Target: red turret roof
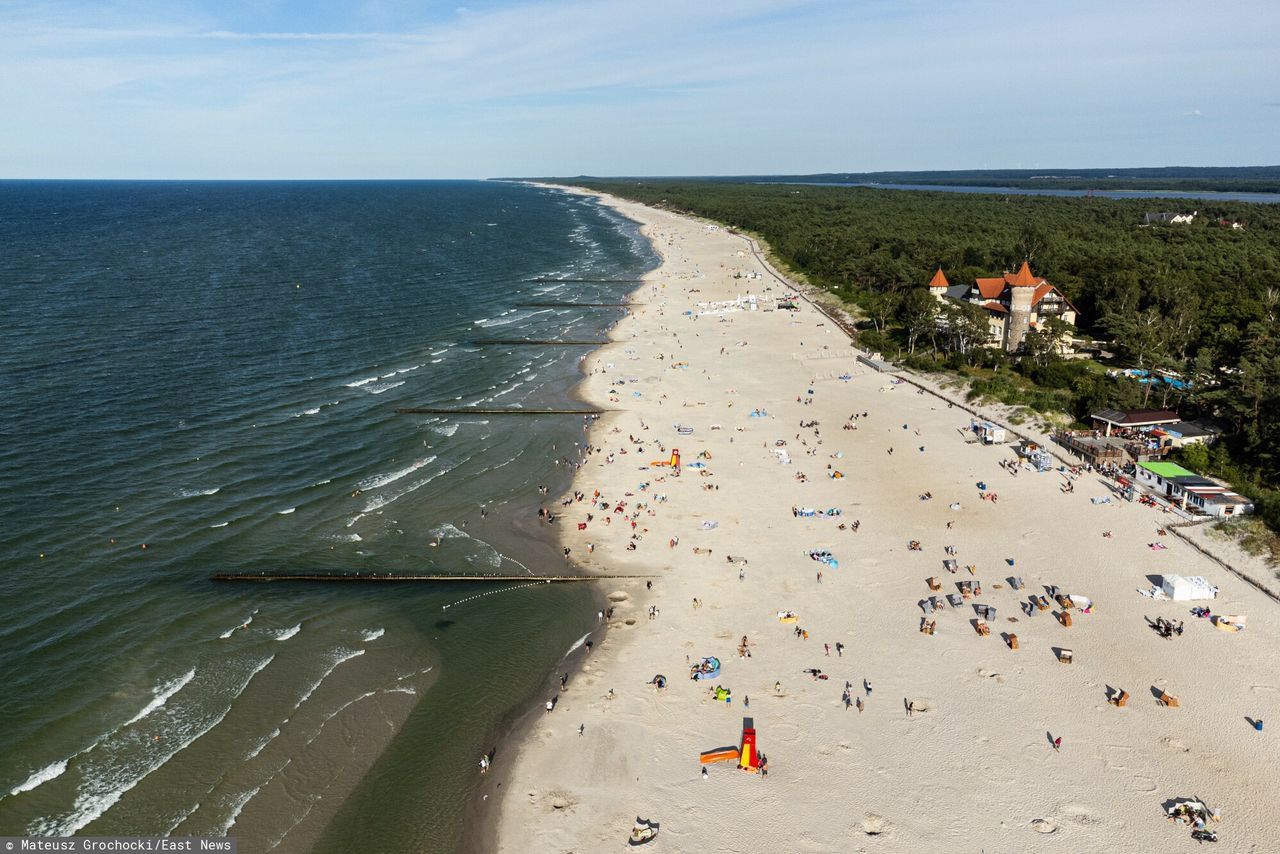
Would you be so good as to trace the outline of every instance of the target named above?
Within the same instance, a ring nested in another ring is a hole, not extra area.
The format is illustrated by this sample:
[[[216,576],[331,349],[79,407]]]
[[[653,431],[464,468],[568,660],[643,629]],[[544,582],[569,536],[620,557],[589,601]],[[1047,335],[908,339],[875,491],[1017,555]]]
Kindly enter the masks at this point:
[[[1018,272],[1009,283],[1013,286],[1018,287],[1033,287],[1038,285],[1043,281],[1033,276],[1029,268],[1028,262],[1024,261]]]
[[[950,286],[940,266],[927,286],[930,288],[946,288]]]

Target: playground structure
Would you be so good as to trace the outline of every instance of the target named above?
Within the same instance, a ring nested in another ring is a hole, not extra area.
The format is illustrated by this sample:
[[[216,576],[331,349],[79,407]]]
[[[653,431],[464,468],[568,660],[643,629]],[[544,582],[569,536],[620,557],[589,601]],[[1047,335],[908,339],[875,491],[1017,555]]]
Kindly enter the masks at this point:
[[[752,717],[744,717],[739,747],[726,746],[702,752],[700,756],[700,763],[704,765],[734,761],[740,770],[759,773],[762,766],[761,759],[757,746],[757,736]]]
[[[649,465],[660,467],[670,467],[679,472],[681,464],[680,459],[680,450],[673,447],[671,456],[669,461],[663,460],[651,461]]]

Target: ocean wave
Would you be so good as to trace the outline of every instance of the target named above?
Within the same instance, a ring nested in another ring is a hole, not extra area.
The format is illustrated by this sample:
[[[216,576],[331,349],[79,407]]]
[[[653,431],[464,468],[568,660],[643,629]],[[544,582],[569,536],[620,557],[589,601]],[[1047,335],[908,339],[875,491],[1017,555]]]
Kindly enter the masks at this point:
[[[352,388],[359,388],[380,379],[376,375],[362,380],[345,384],[345,387]]]
[[[188,684],[196,676],[193,668],[186,673],[156,688],[153,698],[147,705],[132,718],[125,722],[124,726],[129,726],[142,720],[161,707],[175,694]]]
[[[470,538],[469,534],[459,529],[451,523],[445,523],[427,532],[434,537],[441,539],[462,538]]]
[[[487,401],[491,402],[502,396],[515,390],[525,383],[523,381],[519,381],[514,384],[506,388],[487,398]]]
[[[429,355],[434,356],[442,355],[448,351],[449,347],[446,347],[438,350],[431,351]]]
[[[316,483],[312,486],[319,486],[329,484],[332,480],[327,478]]]
[[[444,361],[443,357],[442,358],[434,359],[431,360],[431,364],[437,364]]]
[[[315,407],[310,409],[305,410],[301,413],[297,413],[292,417],[300,417],[304,415],[312,415],[320,413],[320,407]]]
[[[408,373],[417,370],[424,366],[422,364],[418,364],[407,368],[399,369],[393,373],[397,375]]]
[[[207,526],[211,529],[214,529],[226,527],[230,522],[222,522],[221,523],[217,523]]]
[[[259,791],[262,786],[258,786],[248,791],[243,793],[232,802],[232,809],[228,817],[219,830],[211,835],[216,836],[226,836],[231,828],[236,822],[243,808]]]
[[[273,635],[277,641],[284,641],[296,635],[300,631],[301,625],[296,623],[294,626],[281,630],[280,630]]]
[[[177,494],[179,498],[188,498],[212,495],[220,492],[220,487],[205,489],[180,489]]]
[[[272,740],[280,735],[281,730],[277,727],[255,745],[245,757],[246,761],[256,757]]]
[[[404,385],[406,381],[401,381],[376,386],[372,386],[368,390],[370,394],[381,394]]]
[[[277,511],[277,515],[287,515],[291,514],[295,512],[297,508],[295,507],[291,507],[280,511]]]
[[[455,466],[449,466],[421,479],[414,481],[408,486],[396,492],[377,496],[367,503],[363,511],[366,514],[380,509],[404,496],[413,492],[437,478],[451,471]]]
[[[80,787],[70,812],[60,817],[51,817],[38,820],[27,827],[31,835],[68,836],[75,834],[107,812],[126,794],[179,753],[201,738],[224,720],[230,710],[231,704],[221,713],[196,730],[171,749],[167,749],[144,767],[140,773],[119,773],[124,769],[118,769],[116,774],[107,773],[87,775]],[[256,675],[262,671],[274,658],[274,653],[256,666],[244,680],[234,697],[239,697]]]
[[[385,486],[410,474],[435,460],[436,456],[431,456],[424,459],[419,460],[402,469],[388,473],[379,475],[360,481],[356,486],[361,490],[375,489]]]
[[[9,795],[15,795],[32,790],[43,784],[59,777],[67,770],[68,760],[64,759],[53,763],[31,773],[27,779],[10,790]]]
[[[366,629],[362,631],[362,637],[365,642],[370,642],[379,638],[385,634],[385,629],[380,627],[375,629]]]
[[[456,422],[450,424],[439,426],[433,426],[429,429],[438,434],[447,437],[452,437],[457,431],[459,426]]]
[[[363,539],[359,533],[351,533],[347,534],[334,535],[331,539],[338,542],[361,542]]]
[[[567,656],[583,646],[586,640],[591,636],[589,632],[581,637],[566,651],[565,656]]]
[[[320,677],[314,681],[295,704],[291,713],[301,707],[313,694],[325,680],[339,666],[343,663],[354,658],[364,655],[365,650],[360,649],[356,650],[340,650],[335,653],[334,659]]]
[[[226,639],[231,637],[235,631],[242,629],[247,629],[249,625],[253,622],[254,617],[257,613],[257,609],[241,624],[233,627],[227,630],[219,636],[222,639]]]

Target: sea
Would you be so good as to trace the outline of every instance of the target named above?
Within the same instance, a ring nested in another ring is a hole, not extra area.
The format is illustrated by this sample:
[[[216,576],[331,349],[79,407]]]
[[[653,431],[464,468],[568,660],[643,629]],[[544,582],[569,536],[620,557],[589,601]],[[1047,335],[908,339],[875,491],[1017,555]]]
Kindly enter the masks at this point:
[[[467,409],[572,407],[585,346],[479,345],[479,338],[598,340],[622,310],[526,303],[618,302],[634,286],[613,280],[636,279],[659,261],[637,226],[589,198],[508,182],[144,182],[0,181],[0,391],[5,429],[0,456],[0,834],[236,836],[243,851],[458,851],[480,777],[478,763],[522,712],[546,697],[596,622],[592,585],[428,583],[234,583],[210,581],[214,573],[495,573],[530,577],[564,572],[567,562],[537,512],[566,487],[585,433],[581,416],[472,415]],[[457,415],[397,415],[396,408],[435,405],[462,409]]]

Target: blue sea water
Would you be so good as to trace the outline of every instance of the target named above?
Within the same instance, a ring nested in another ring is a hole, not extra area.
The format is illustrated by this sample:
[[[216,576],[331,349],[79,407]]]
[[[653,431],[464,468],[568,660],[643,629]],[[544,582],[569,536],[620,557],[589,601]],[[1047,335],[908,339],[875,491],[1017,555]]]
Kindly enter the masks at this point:
[[[486,182],[0,182],[0,281],[4,319],[0,374],[6,439],[0,446],[0,616],[0,834],[236,834],[245,850],[456,849],[479,755],[595,619],[588,590],[539,586],[470,599],[474,588],[395,585],[234,586],[207,581],[215,571],[538,572],[564,567],[548,530],[537,522],[538,485],[561,489],[583,424],[576,418],[396,415],[396,407],[432,404],[491,407],[564,406],[577,379],[581,347],[477,347],[475,338],[596,338],[619,316],[615,309],[520,307],[525,301],[613,301],[627,286],[607,283],[538,283],[534,278],[633,279],[657,261],[633,225],[588,199],[517,184]]]

